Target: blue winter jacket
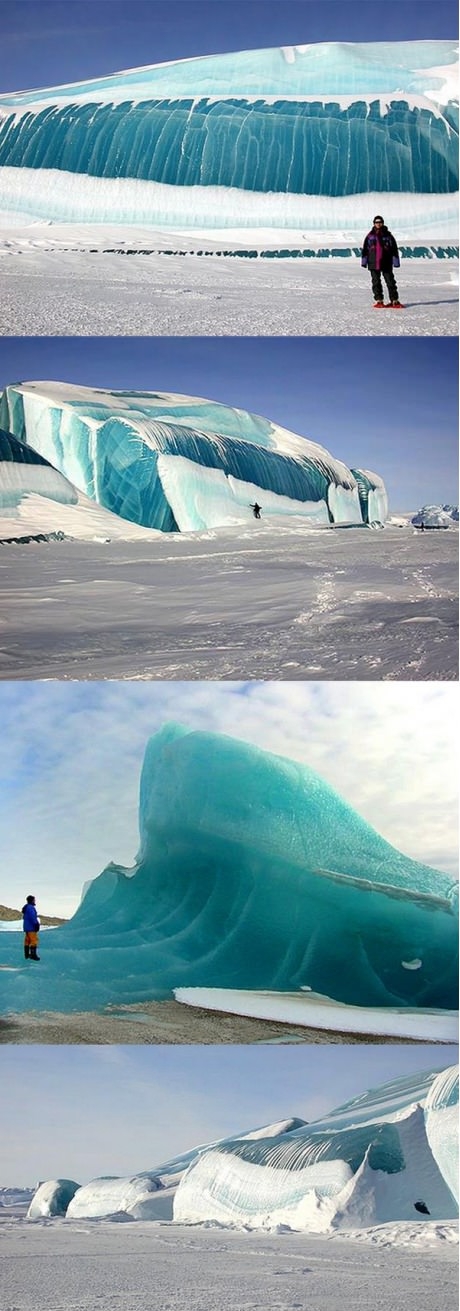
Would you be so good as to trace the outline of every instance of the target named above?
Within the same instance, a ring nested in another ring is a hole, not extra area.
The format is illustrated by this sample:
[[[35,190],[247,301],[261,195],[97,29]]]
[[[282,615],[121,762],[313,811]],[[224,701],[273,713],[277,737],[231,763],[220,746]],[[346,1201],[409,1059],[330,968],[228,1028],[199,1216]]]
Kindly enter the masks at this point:
[[[37,932],[40,927],[40,923],[36,908],[33,904],[26,903],[22,910],[23,920],[23,926],[24,932]]]

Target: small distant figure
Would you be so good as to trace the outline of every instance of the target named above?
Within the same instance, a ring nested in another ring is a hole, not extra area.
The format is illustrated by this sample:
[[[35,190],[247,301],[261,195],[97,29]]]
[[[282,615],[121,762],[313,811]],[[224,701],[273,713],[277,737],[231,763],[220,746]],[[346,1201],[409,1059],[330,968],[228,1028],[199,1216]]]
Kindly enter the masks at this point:
[[[257,502],[249,506],[253,509],[254,516],[257,520],[261,518],[261,508],[262,508]]]
[[[373,221],[373,227],[366,236],[363,244],[361,260],[362,267],[369,268],[371,275],[374,300],[374,307],[379,309],[387,307],[395,309],[402,309],[393,270],[400,267],[400,262],[397,244],[393,235],[386,226],[382,217],[378,214]],[[385,307],[382,283],[382,275],[386,284],[389,297],[389,305]]]
[[[423,532],[425,531],[425,527],[423,519],[420,524],[420,531]]]
[[[430,1213],[429,1209],[423,1201],[418,1201],[414,1203],[414,1208],[419,1212],[423,1214],[429,1215]]]
[[[40,928],[40,922],[36,908],[35,900],[35,896],[29,895],[23,908],[22,908],[24,936],[24,953],[25,959],[30,959],[38,962],[40,958],[37,953],[38,941],[38,935]]]

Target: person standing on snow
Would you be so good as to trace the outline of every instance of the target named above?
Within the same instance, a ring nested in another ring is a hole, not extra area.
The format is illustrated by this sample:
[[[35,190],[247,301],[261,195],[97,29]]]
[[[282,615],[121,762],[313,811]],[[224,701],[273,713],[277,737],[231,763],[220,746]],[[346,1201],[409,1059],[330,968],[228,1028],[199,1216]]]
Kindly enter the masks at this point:
[[[363,245],[361,259],[362,267],[370,269],[374,299],[374,308],[384,308],[384,302],[382,282],[382,275],[386,284],[390,301],[389,307],[396,309],[402,309],[393,270],[400,267],[400,262],[398,248],[394,237],[385,224],[381,215],[374,217],[372,230],[366,235]]]
[[[40,922],[36,908],[34,895],[29,895],[23,908],[22,908],[24,936],[24,955],[26,959],[30,959],[37,961],[41,960],[37,953],[38,939],[38,934],[40,927]]]
[[[256,519],[260,519],[261,515],[261,508],[262,508],[257,502],[255,503],[250,505],[250,507],[253,511],[254,516]]]

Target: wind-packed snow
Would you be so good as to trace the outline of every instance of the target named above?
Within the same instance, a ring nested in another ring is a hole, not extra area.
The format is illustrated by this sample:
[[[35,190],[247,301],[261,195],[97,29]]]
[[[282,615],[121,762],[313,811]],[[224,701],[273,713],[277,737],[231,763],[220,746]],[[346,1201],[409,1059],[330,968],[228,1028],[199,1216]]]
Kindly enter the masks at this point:
[[[376,491],[379,512],[386,518],[386,495],[382,478],[368,474],[355,476],[347,466],[315,442],[292,433],[262,417],[212,401],[161,393],[114,392],[47,382],[8,385],[0,397],[0,419],[22,444],[39,453],[86,495],[111,512],[140,525],[165,531],[194,530],[249,523],[256,500],[262,507],[264,516],[297,515],[314,524],[368,522],[370,490]],[[358,490],[358,480],[366,482],[366,495]]]
[[[4,971],[1,1006],[4,1011],[54,1010],[57,996],[63,1012],[170,997],[176,987],[207,986],[290,992],[307,988],[345,1004],[419,1010],[455,1009],[457,994],[457,885],[445,874],[402,855],[371,828],[312,769],[225,736],[166,724],[147,744],[140,785],[139,819],[140,847],[135,866],[131,870],[112,863],[84,889],[82,902],[72,919],[48,936],[39,974],[28,966]],[[0,934],[0,961],[15,967],[20,949],[15,934]]]
[[[381,195],[367,197],[353,236],[344,212],[335,214],[335,230],[312,239],[309,231],[279,232],[245,230],[243,239],[234,228],[219,240],[197,231],[192,241],[184,234],[169,235],[146,228],[35,223],[0,229],[0,271],[2,286],[1,334],[10,336],[49,335],[51,322],[54,335],[266,336],[295,335],[413,336],[458,335],[458,221],[455,217],[450,241],[444,227],[418,232],[417,245],[403,246],[398,285],[405,312],[375,313],[369,273],[360,266],[360,245],[375,213],[382,211]],[[385,209],[384,215],[400,241],[406,238],[395,209]],[[416,210],[421,219],[430,212],[424,201]]]
[[[101,541],[52,541],[39,545],[0,545],[0,609],[9,616],[1,637],[0,678],[240,679],[456,679],[458,675],[458,529],[424,534],[408,524],[409,514],[378,532],[364,527],[315,529],[285,516],[238,527],[191,534],[156,534],[152,541],[113,540],[106,519]],[[37,497],[22,503],[22,527],[30,532],[63,528],[63,510]],[[89,517],[68,524],[71,537],[95,536]],[[121,539],[149,532],[119,519]],[[1,527],[1,537],[26,535],[5,522]]]
[[[0,207],[52,220],[145,222],[174,228],[239,226],[313,227],[309,198],[322,200],[315,226],[328,227],[328,198],[349,196],[359,203],[367,193],[417,194],[420,212],[425,212],[424,198],[434,196],[439,216],[448,217],[449,209],[442,201],[458,189],[455,44],[441,41],[308,45],[283,50],[251,51],[153,66],[71,86],[2,97],[0,120],[0,161],[6,187],[0,182]]]
[[[438,1306],[441,1292],[443,1308],[456,1307],[458,1278],[457,1269],[456,1223],[430,1221],[390,1223],[323,1236],[285,1232],[259,1232],[141,1221],[130,1223],[60,1218],[35,1221],[2,1218],[0,1211],[3,1288],[14,1311],[37,1311],[37,1270],[41,1303],[50,1311],[76,1308],[80,1311],[99,1311],[109,1295],[119,1311],[152,1311],[183,1311],[185,1299],[188,1311],[248,1311],[257,1306],[276,1311],[293,1311],[293,1307],[318,1306],[323,1311],[343,1311],[344,1295],[356,1311],[426,1311]]]

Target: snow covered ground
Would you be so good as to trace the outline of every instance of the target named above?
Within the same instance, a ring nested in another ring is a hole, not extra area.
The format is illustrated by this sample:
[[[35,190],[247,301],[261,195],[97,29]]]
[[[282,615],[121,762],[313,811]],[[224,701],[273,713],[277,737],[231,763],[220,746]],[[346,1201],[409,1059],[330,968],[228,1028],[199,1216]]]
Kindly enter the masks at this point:
[[[180,236],[141,231],[39,224],[0,230],[0,275],[2,287],[1,336],[157,335],[162,336],[278,335],[431,336],[457,335],[458,307],[458,259],[423,258],[404,259],[396,280],[405,311],[374,311],[369,277],[356,256],[329,258],[244,258],[230,255],[166,254],[166,250],[186,251],[191,241]],[[282,232],[278,248],[297,248],[308,244],[301,235]],[[193,250],[214,250],[216,243],[195,233]],[[228,233],[223,249],[242,246]],[[250,250],[252,234],[249,230],[244,239]],[[266,243],[273,248],[274,236]]]
[[[345,1291],[347,1306],[357,1311],[431,1311],[440,1306],[449,1311],[457,1307],[457,1260],[455,1223],[388,1224],[339,1236],[319,1237],[290,1232],[256,1233],[212,1227],[192,1227],[151,1222],[125,1222],[56,1219],[31,1222],[17,1216],[17,1205],[9,1214],[7,1208],[0,1209],[0,1237],[2,1256],[3,1311],[97,1311],[108,1303],[114,1311],[204,1311],[320,1311],[342,1311]]]
[[[364,528],[313,530],[298,525],[264,524],[198,534],[167,534],[147,542],[53,542],[0,547],[0,678],[61,678],[194,679],[455,679],[457,675],[457,530],[421,534],[409,526],[373,531]]]

